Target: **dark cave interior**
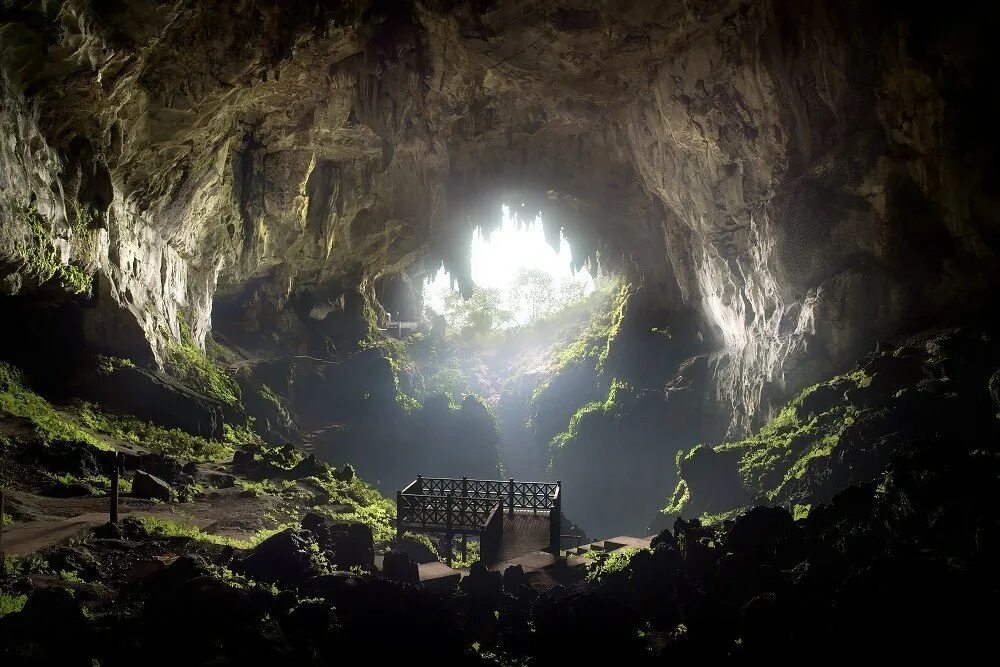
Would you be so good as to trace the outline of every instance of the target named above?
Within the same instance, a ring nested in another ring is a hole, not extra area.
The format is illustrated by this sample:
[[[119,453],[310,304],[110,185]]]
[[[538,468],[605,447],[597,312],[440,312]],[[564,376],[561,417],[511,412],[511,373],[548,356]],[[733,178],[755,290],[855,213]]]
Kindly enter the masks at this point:
[[[993,69],[998,13],[993,5],[809,0],[360,0],[322,1],[6,0],[0,7],[0,649],[1,664],[334,664],[349,656],[486,665],[795,657],[902,659],[970,658],[990,649],[1000,595],[1000,326],[992,298],[1000,281],[1000,186]],[[526,269],[527,240],[491,262],[515,275],[511,296],[484,280],[475,250],[510,227],[532,236],[568,276],[587,276],[587,290]]]

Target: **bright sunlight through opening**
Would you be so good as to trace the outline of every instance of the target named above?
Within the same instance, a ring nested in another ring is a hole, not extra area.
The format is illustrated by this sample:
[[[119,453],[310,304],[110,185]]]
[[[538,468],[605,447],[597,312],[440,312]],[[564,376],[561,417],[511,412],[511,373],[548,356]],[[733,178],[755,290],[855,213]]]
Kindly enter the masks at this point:
[[[477,229],[472,242],[471,251],[472,278],[476,288],[472,297],[466,301],[451,287],[449,274],[442,268],[425,287],[424,300],[430,316],[437,315],[444,317],[450,328],[480,333],[528,325],[555,313],[591,294],[595,290],[594,279],[586,269],[573,273],[571,266],[571,252],[567,240],[561,234],[558,252],[546,242],[540,218],[519,227],[508,206],[503,206],[502,227],[487,237]]]

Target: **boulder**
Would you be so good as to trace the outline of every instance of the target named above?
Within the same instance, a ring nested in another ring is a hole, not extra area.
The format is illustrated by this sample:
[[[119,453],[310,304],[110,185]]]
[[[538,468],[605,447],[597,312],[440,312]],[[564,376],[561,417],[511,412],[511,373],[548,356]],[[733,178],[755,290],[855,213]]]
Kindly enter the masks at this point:
[[[417,585],[420,581],[418,564],[411,559],[405,552],[397,549],[391,549],[384,555],[383,570],[383,575],[387,578],[402,582]]]
[[[142,470],[138,470],[135,474],[132,485],[132,497],[164,501],[169,502],[172,497],[172,488],[163,480]]]
[[[428,546],[423,542],[405,534],[403,537],[395,542],[395,548],[400,551],[405,553],[409,558],[419,564],[430,563],[439,560],[438,555]]]
[[[530,588],[529,582],[523,568],[520,564],[508,566],[504,571],[502,577],[503,587],[508,593],[517,597],[522,597]]]
[[[477,561],[471,566],[469,574],[461,582],[461,588],[470,596],[482,598],[500,598],[503,593],[503,580],[499,572],[489,570],[483,561]]]
[[[302,519],[302,528],[312,533],[332,564],[339,570],[347,570],[355,566],[369,571],[374,569],[374,538],[370,526],[359,522],[339,522],[315,513],[309,513]]]
[[[730,551],[744,553],[757,553],[764,549],[774,549],[777,542],[790,536],[795,529],[793,519],[788,510],[782,507],[755,507],[736,519],[729,533],[726,545]]]
[[[242,557],[235,560],[232,565],[233,570],[254,580],[288,586],[296,586],[313,576],[321,574],[317,567],[309,533],[289,528],[266,539]]]

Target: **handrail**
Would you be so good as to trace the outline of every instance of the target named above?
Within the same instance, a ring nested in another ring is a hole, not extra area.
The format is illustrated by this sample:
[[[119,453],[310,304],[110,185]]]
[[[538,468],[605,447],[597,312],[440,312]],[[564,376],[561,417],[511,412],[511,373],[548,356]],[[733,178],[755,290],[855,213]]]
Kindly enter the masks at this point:
[[[561,482],[528,482],[513,480],[486,480],[463,478],[428,478],[419,477],[397,493],[396,531],[399,538],[406,529],[446,533],[450,563],[450,536],[456,534],[480,533],[481,539],[499,540],[503,530],[503,514],[508,513],[513,517],[515,510],[530,510],[536,515],[540,512],[549,514],[550,534],[550,547],[555,554],[559,551],[561,520]]]

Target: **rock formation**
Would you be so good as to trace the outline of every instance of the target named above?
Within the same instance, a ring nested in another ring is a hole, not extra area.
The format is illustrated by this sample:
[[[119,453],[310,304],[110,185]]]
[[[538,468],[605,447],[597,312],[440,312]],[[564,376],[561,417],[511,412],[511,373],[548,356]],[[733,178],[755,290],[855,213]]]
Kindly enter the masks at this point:
[[[530,218],[541,210],[550,233],[565,229],[578,264],[597,262],[648,286],[647,294],[680,318],[696,317],[698,334],[715,350],[711,375],[738,434],[788,393],[846,366],[881,337],[978,299],[995,274],[996,197],[987,161],[996,143],[984,112],[995,93],[984,56],[993,42],[985,17],[941,5],[712,0],[691,3],[517,2],[283,2],[96,3],[77,1],[6,3],[0,17],[2,83],[0,177],[5,290],[31,291],[65,262],[97,278],[92,289],[101,303],[88,316],[94,339],[133,343],[136,327],[159,360],[168,340],[180,338],[179,314],[202,344],[218,296],[232,298],[256,325],[289,329],[302,317],[320,317],[356,291],[371,295],[386,280],[416,279],[441,262],[470,290],[466,244],[474,227],[495,225],[501,201]],[[305,293],[312,305],[305,315],[292,308]],[[121,322],[120,308],[139,326]]]

